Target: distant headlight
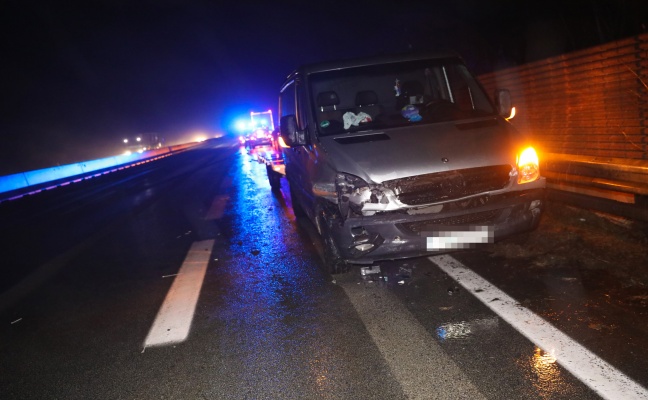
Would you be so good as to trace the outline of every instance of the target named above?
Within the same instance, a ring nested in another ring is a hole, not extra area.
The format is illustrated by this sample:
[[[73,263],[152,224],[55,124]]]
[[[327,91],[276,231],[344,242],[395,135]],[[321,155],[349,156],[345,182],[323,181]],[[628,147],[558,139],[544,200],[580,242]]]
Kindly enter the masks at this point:
[[[539,164],[539,159],[537,153],[533,147],[528,147],[521,152],[517,157],[518,179],[518,183],[521,184],[531,182],[536,180],[540,177]]]

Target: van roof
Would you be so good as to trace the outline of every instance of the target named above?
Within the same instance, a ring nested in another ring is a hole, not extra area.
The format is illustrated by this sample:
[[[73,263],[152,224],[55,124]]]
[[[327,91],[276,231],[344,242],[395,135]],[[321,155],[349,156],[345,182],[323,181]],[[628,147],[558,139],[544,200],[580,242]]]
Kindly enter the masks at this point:
[[[453,52],[423,52],[422,51],[405,53],[380,55],[366,57],[337,60],[306,64],[302,65],[288,75],[288,80],[298,74],[303,74],[307,75],[311,73],[372,65],[386,64],[407,61],[411,61],[427,59],[453,59],[462,60],[458,54]]]

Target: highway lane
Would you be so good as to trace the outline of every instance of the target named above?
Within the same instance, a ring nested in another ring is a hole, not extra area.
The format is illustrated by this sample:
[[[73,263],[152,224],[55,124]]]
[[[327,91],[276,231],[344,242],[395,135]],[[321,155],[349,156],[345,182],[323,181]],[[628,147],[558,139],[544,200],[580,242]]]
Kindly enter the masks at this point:
[[[413,398],[557,398],[582,399],[599,398],[594,389],[570,372],[440,268],[438,259],[423,258],[380,263],[382,274],[362,277],[356,268],[348,274],[331,277],[322,265],[321,246],[311,224],[294,218],[285,181],[280,193],[271,193],[263,168],[238,149],[220,141],[82,187],[61,189],[9,205],[1,203],[3,288],[0,297],[0,397],[5,398],[173,398],[184,399],[207,398],[367,398],[386,399]],[[626,352],[627,347],[610,348],[601,353],[626,374],[646,385],[639,354],[630,358],[609,355]],[[454,255],[461,261],[497,282],[497,260],[477,251]],[[505,289],[518,297],[521,290],[532,298],[541,286],[514,289],[530,277],[519,276],[516,281],[504,280]],[[572,328],[569,333],[578,338],[579,330]],[[539,315],[550,311],[535,308]]]

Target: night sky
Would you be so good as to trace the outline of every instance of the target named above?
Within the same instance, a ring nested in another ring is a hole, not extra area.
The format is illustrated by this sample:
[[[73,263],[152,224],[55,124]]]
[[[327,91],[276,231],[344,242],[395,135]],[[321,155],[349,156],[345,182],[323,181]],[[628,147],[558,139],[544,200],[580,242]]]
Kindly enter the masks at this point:
[[[151,131],[163,135],[169,144],[191,140],[193,131],[229,133],[233,118],[276,106],[278,89],[286,75],[299,64],[330,59],[423,49],[454,50],[461,54],[476,74],[519,64],[643,33],[648,29],[648,0],[488,1],[484,0],[400,1],[380,6],[378,1],[284,1],[280,2],[160,0],[154,1],[58,1],[0,0],[0,136],[0,175],[120,154],[122,137]]]

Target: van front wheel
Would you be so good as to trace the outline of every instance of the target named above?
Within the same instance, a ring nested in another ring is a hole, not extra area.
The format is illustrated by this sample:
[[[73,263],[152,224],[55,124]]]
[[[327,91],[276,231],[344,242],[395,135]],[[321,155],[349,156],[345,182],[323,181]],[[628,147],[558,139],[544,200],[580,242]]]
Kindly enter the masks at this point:
[[[281,174],[273,170],[273,169],[270,165],[266,165],[266,168],[268,180],[272,191],[279,191],[281,186]]]
[[[327,221],[324,220],[320,213],[317,218],[318,229],[320,232],[323,244],[324,262],[330,274],[339,274],[348,272],[348,265],[342,258],[336,245],[331,235]]]
[[[301,206],[293,188],[293,184],[289,182],[289,188],[291,201],[293,212],[296,218],[305,217],[306,213],[305,212]]]

